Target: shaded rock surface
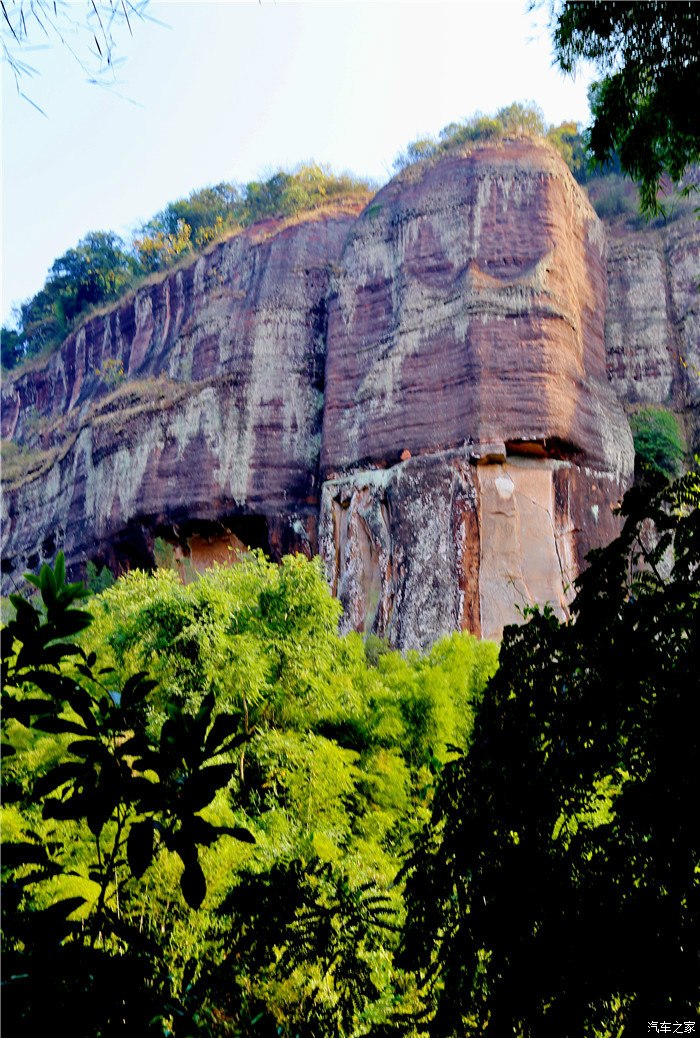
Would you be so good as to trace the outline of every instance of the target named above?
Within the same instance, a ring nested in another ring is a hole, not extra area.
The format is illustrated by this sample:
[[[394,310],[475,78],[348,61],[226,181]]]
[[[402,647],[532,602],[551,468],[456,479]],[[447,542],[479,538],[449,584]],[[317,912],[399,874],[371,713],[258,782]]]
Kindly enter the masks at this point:
[[[691,216],[662,227],[634,232],[614,229],[610,235],[608,266],[609,299],[606,320],[606,347],[609,379],[617,395],[630,408],[640,405],[662,405],[686,418],[691,443],[698,449],[700,441],[700,223]]]

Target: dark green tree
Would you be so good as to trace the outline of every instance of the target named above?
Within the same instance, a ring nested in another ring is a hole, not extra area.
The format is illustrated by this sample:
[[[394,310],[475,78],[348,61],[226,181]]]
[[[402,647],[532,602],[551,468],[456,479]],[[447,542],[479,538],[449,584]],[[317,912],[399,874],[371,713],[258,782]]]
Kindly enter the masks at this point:
[[[559,0],[553,4],[552,25],[555,58],[563,72],[574,72],[581,60],[593,60],[602,76],[591,90],[592,125],[589,132],[589,144],[594,159],[603,165],[618,155],[622,170],[639,182],[642,210],[651,215],[661,211],[658,195],[663,175],[667,175],[675,182],[680,181],[687,167],[700,160],[700,14],[696,4],[687,0],[634,2]]]
[[[19,347],[22,356],[32,356],[48,346],[59,344],[79,317],[93,307],[117,299],[130,284],[136,269],[135,260],[120,237],[112,232],[89,232],[77,245],[55,260],[50,269],[43,288],[19,308]]]
[[[212,825],[201,813],[237,771],[229,751],[247,741],[236,718],[221,712],[214,716],[214,696],[206,696],[195,714],[171,705],[159,733],[150,729],[147,701],[156,684],[140,671],[118,685],[110,669],[99,668],[95,653],[86,654],[74,638],[92,622],[90,614],[76,607],[86,593],[82,585],[66,583],[63,555],[58,556],[54,569],[44,565],[38,577],[26,576],[41,592],[38,604],[17,595],[10,596],[17,615],[3,628],[2,651],[3,756],[10,757],[37,732],[55,736],[60,753],[43,773],[32,775],[27,785],[4,774],[4,802],[20,802],[26,820],[21,836],[3,843],[3,1021],[9,1033],[46,1033],[63,1020],[77,1038],[123,1034],[191,1033],[193,1013],[187,982],[175,989],[164,945],[147,937],[129,909],[140,880],[160,853],[167,851],[181,859],[181,893],[190,908],[200,907],[207,890],[198,850],[225,835],[253,843],[247,829]],[[86,875],[76,865],[73,846],[86,831],[91,836],[93,856]],[[46,841],[30,822],[61,822]],[[77,881],[80,894],[65,896],[66,887]]]
[[[24,352],[21,334],[15,329],[4,326],[0,330],[0,362],[3,369],[10,370],[18,365],[24,357]]]
[[[636,490],[626,495],[624,531],[610,546],[592,554],[590,567],[579,577],[571,622],[561,623],[548,610],[534,612],[523,626],[506,629],[498,671],[489,686],[476,722],[471,749],[444,769],[429,834],[413,857],[408,874],[409,923],[404,940],[405,964],[421,972],[430,1035],[541,1038],[576,1038],[647,1033],[647,1020],[693,1020],[700,1000],[700,840],[696,820],[700,789],[700,742],[697,723],[700,659],[700,478],[692,473],[649,497]]]

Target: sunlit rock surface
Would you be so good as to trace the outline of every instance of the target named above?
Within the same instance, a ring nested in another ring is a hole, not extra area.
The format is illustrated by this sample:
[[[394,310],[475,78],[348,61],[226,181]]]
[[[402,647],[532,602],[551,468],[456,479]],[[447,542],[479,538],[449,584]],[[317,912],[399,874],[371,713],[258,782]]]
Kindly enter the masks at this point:
[[[28,450],[4,474],[2,541],[4,593],[21,583],[21,575],[64,548],[73,576],[82,575],[88,559],[118,569],[154,563],[160,537],[184,576],[213,561],[235,560],[249,544],[279,556],[287,551],[321,552],[331,586],[344,606],[343,628],[377,632],[401,647],[422,647],[456,628],[494,638],[531,603],[546,604],[564,616],[587,550],[612,539],[618,528],[613,509],[631,479],[633,452],[623,404],[662,403],[693,417],[700,382],[697,226],[680,220],[663,230],[607,233],[563,164],[546,146],[522,140],[506,141],[408,169],[383,188],[361,214],[350,206],[282,225],[271,220],[209,250],[207,254],[89,321],[46,361],[38,360],[3,384],[2,434]]]
[[[524,142],[505,142],[406,171],[377,195],[351,233],[329,308],[328,349],[321,466],[324,477],[321,548],[331,581],[345,608],[345,626],[373,630],[400,645],[423,647],[438,635],[460,627],[497,638],[506,623],[518,621],[526,605],[548,602],[563,616],[586,551],[614,535],[616,527],[611,511],[629,481],[634,456],[625,414],[607,382],[605,349],[606,259],[603,227],[563,163],[548,148]]]

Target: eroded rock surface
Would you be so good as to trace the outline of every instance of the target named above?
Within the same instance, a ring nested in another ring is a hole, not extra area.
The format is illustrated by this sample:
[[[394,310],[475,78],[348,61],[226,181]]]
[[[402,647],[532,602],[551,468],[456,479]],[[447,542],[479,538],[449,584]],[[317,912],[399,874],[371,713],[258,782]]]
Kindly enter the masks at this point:
[[[526,605],[548,602],[562,616],[587,549],[612,537],[617,529],[611,511],[630,478],[633,457],[630,433],[623,411],[607,382],[604,336],[606,254],[602,226],[564,165],[548,148],[521,142],[506,142],[408,171],[380,192],[357,224],[347,245],[330,304],[322,456],[321,550],[333,585],[345,608],[345,625],[384,634],[395,644],[419,647],[450,630],[465,628],[487,637],[499,637],[505,624],[519,620]]]
[[[45,454],[36,471],[6,486],[3,501],[3,552],[6,583],[63,547],[70,567],[94,558],[117,565],[153,562],[153,540],[159,533],[185,545],[193,523],[208,523],[209,538],[242,533],[250,516],[260,519],[259,544],[273,553],[315,549],[319,494],[318,463],[322,416],[329,268],[337,260],[354,217],[353,210],[285,227],[260,226],[221,245],[158,284],[143,289],[107,315],[92,319],[43,365],[20,374],[3,387],[3,433],[23,442],[38,438]],[[105,371],[127,379],[113,392],[105,382]]]
[[[337,291],[330,303],[322,468],[325,473],[337,473],[359,463],[396,461],[404,448],[413,453],[450,448],[465,442],[516,441],[537,442],[563,456],[579,454],[609,471],[625,472],[629,463],[629,437],[625,420],[606,381],[604,342],[605,286],[605,246],[602,226],[563,163],[550,149],[530,143],[503,142],[465,156],[451,156],[432,166],[411,168],[380,192],[358,222],[345,251]]]
[[[407,170],[383,189],[365,210],[318,214],[291,226],[268,224],[236,237],[88,323],[53,356],[8,380],[3,388],[3,434],[35,451],[6,483],[3,499],[3,577],[5,589],[62,547],[76,576],[89,559],[119,568],[154,563],[157,536],[164,537],[183,576],[213,560],[235,559],[246,545],[260,546],[277,557],[287,551],[322,552],[331,585],[344,605],[344,628],[378,632],[400,647],[422,647],[455,628],[495,638],[534,601],[565,615],[573,581],[589,548],[608,541],[617,529],[612,510],[631,477],[633,455],[627,420],[607,381],[605,348],[606,250],[603,228],[562,162],[544,145],[514,139]],[[691,339],[698,317],[685,292],[692,270],[681,243],[666,293]]]
[[[608,267],[609,298],[606,320],[606,339],[609,378],[616,393],[628,407],[651,404],[664,406],[687,418],[691,438],[698,447],[700,440],[700,225],[697,220],[690,216],[669,224],[664,228],[651,228],[634,232],[614,228],[610,236]]]

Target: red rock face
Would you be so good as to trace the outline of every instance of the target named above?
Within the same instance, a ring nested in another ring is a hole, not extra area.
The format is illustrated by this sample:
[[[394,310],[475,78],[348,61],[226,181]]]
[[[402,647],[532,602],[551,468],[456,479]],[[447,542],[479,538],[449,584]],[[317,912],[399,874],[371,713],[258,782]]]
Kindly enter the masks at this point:
[[[590,547],[608,541],[617,530],[610,506],[618,501],[632,471],[632,443],[624,413],[606,382],[604,345],[605,253],[602,225],[561,161],[546,147],[513,140],[407,171],[379,193],[358,222],[346,248],[329,309],[328,350],[321,469],[326,478],[321,513],[321,546],[331,582],[345,607],[345,627],[374,631],[405,647],[424,647],[439,635],[462,627],[487,637],[500,637],[504,624],[520,620],[524,606],[547,602],[565,616],[573,582]]]
[[[562,162],[548,148],[530,143],[504,142],[463,157],[452,156],[432,166],[409,169],[378,194],[357,225],[346,250],[335,296],[330,302],[322,467],[325,474],[336,474],[358,464],[396,462],[405,448],[413,454],[451,448],[467,442],[516,441],[535,442],[561,457],[577,456],[609,471],[622,472],[629,464],[629,437],[623,417],[606,383],[604,342],[605,260],[602,226]]]
[[[164,533],[173,540],[193,522],[222,523],[222,535],[243,533],[247,516],[258,516],[264,530],[257,539],[270,552],[314,549],[319,496],[318,461],[322,412],[329,266],[339,259],[354,213],[341,214],[281,228],[257,228],[221,245],[158,284],[146,288],[102,318],[94,318],[41,367],[23,373],[3,386],[4,433],[48,451],[43,469],[8,486],[4,496],[3,551],[6,577],[16,577],[62,547],[73,568],[95,558],[122,565],[151,562],[154,536]],[[112,393],[101,374],[111,366],[127,379]]]
[[[610,540],[617,528],[611,509],[631,476],[632,444],[626,419],[607,383],[604,342],[605,252],[602,227],[563,164],[547,147],[518,140],[407,170],[381,191],[358,219],[356,213],[320,216],[286,228],[259,228],[233,239],[87,325],[46,362],[7,381],[3,389],[3,433],[44,452],[6,487],[3,502],[4,587],[63,547],[75,574],[90,559],[117,567],[153,564],[156,536],[167,540],[185,577],[211,560],[239,557],[241,545],[261,546],[277,557],[288,551],[322,552],[332,589],[344,603],[344,629],[373,630],[401,647],[422,647],[455,628],[494,638],[530,604],[549,602],[563,616],[587,549]],[[117,387],[105,385],[109,367],[125,380]]]

